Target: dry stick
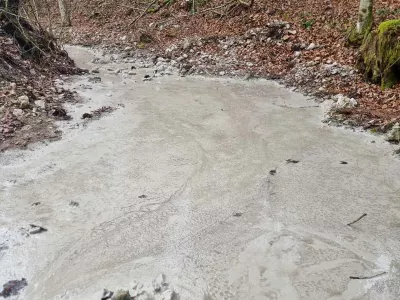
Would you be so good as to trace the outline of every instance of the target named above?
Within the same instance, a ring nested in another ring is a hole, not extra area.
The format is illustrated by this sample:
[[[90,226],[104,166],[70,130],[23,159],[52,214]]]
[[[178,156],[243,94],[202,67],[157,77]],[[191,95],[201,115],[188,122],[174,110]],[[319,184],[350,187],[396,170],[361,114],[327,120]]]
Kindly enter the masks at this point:
[[[365,213],[356,220],[352,222],[347,224],[349,226],[350,226],[359,221],[363,218],[367,216],[367,214]]]
[[[247,2],[240,0],[238,0],[239,3],[247,7],[251,7],[253,4],[254,0],[249,1],[251,2]]]
[[[210,8],[200,11],[196,12],[197,15],[200,14],[210,11],[211,11],[226,7],[238,1],[236,0],[232,0],[234,1],[231,1],[222,5]],[[185,15],[172,16],[170,19],[160,22],[157,23],[157,26],[160,25],[168,23],[170,21],[175,19],[189,17],[194,15],[192,14],[183,14]]]
[[[381,276],[385,274],[387,274],[387,272],[383,272],[372,276],[350,276],[350,279],[371,279]]]
[[[141,11],[143,12],[145,10],[142,9],[130,6],[124,5],[121,4],[120,6],[131,9]]]
[[[135,23],[147,13],[148,9],[150,9],[152,5],[154,5],[157,1],[158,0],[153,0],[155,1],[152,1],[144,11],[127,26],[129,26],[133,25]]]
[[[37,6],[35,0],[31,0],[30,3],[32,7],[33,5],[33,9],[35,17],[38,22],[40,21],[38,21],[39,19],[39,18]]]
[[[237,0],[232,0],[234,1],[231,1],[225,4],[215,7],[214,7],[207,9],[197,12],[197,14],[200,14],[205,12],[214,10],[226,7],[234,3],[235,2],[237,2]],[[189,15],[184,15],[187,16]]]

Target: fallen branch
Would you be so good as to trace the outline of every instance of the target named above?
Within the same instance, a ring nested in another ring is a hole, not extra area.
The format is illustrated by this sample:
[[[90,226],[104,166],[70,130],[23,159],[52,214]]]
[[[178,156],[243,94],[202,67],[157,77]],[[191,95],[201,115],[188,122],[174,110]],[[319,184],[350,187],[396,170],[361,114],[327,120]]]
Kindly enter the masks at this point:
[[[368,215],[365,213],[364,214],[354,221],[350,223],[346,224],[349,226],[350,226],[354,224],[362,219]]]
[[[387,272],[383,272],[372,276],[350,276],[350,279],[371,279],[381,276],[385,274],[387,274]]]

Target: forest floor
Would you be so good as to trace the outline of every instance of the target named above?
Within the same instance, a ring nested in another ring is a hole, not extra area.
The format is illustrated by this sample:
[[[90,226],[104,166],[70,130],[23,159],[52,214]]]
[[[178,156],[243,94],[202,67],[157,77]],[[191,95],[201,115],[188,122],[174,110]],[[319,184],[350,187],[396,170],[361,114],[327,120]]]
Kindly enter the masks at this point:
[[[27,53],[23,53],[12,37],[0,31],[0,151],[15,147],[24,148],[30,143],[47,140],[54,140],[60,138],[61,132],[55,124],[55,120],[65,120],[69,118],[67,112],[63,107],[63,103],[77,100],[73,94],[61,86],[62,81],[58,79],[60,74],[75,74],[80,71],[68,57],[65,52],[46,54],[39,58],[35,58]]]

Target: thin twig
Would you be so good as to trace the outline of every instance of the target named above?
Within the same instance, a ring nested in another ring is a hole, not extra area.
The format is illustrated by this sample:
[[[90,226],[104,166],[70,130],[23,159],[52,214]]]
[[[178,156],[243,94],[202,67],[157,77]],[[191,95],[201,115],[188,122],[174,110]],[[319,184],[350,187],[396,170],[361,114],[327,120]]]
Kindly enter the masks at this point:
[[[158,1],[156,0],[155,0],[151,2],[143,12],[128,25],[129,26],[133,25],[135,23],[147,13],[148,9],[152,8],[150,7],[152,6]]]
[[[236,2],[238,0],[235,0],[231,1],[225,4],[215,7],[210,8],[200,11],[197,12],[197,14],[202,14],[202,13],[218,9],[226,7]]]
[[[368,215],[365,213],[364,214],[354,221],[350,223],[346,224],[349,226],[350,226],[359,221]]]
[[[138,8],[130,6],[120,4],[120,6],[131,9],[143,12],[144,10],[145,12],[145,10]]]
[[[218,9],[227,7],[237,2],[237,0],[233,0],[225,4],[218,6],[202,10],[195,13],[195,15],[201,14],[206,12],[216,10]],[[163,25],[173,20],[180,18],[190,17],[194,15],[192,14],[182,14],[184,15],[180,15],[172,16],[170,19],[163,21],[157,23],[157,26]],[[224,15],[223,13],[219,13],[217,14]]]
[[[372,276],[350,276],[350,279],[371,279],[387,274],[387,272],[383,272]]]

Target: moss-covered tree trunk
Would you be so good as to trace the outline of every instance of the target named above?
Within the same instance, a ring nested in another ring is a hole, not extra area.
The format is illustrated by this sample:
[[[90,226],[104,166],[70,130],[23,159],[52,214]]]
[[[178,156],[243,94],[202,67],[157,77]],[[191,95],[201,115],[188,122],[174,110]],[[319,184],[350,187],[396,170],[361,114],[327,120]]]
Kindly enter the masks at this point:
[[[361,47],[361,57],[359,63],[359,67],[367,79],[375,83],[380,83],[382,89],[390,88],[400,82],[400,19],[398,20],[392,20],[381,23],[376,31],[370,32],[365,38]]]
[[[365,37],[371,30],[373,23],[373,0],[360,0],[358,15],[357,24],[350,29],[348,37],[348,43],[354,45],[360,45]]]

